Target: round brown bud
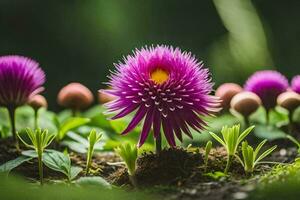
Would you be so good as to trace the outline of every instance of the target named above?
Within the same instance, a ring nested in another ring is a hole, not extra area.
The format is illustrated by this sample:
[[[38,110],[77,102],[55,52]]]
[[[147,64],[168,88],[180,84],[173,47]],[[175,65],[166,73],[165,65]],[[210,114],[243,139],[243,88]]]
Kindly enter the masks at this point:
[[[98,94],[98,100],[100,104],[102,104],[112,101],[116,99],[116,96],[112,95],[109,94],[104,91],[106,90],[100,90]]]
[[[291,112],[295,110],[296,108],[300,106],[300,95],[296,93],[291,91],[287,91],[279,95],[277,99],[277,104],[282,107],[290,111]]]
[[[58,95],[57,101],[59,105],[76,110],[80,110],[86,108],[91,105],[94,99],[92,92],[86,87],[83,85],[79,83],[70,83],[61,89]]]
[[[38,110],[39,108],[43,107],[47,108],[48,106],[47,100],[46,100],[44,96],[38,94],[36,95],[35,95],[29,99],[28,103],[34,110]]]
[[[245,91],[238,94],[233,97],[230,104],[232,109],[233,109],[244,116],[244,117],[248,117],[251,114],[256,111],[261,104],[261,101],[259,97],[254,93]]]
[[[222,101],[221,106],[224,108],[222,109],[228,110],[230,107],[230,103],[232,98],[237,94],[243,91],[243,89],[240,85],[233,83],[225,83],[221,85],[216,89],[215,96],[219,97]]]

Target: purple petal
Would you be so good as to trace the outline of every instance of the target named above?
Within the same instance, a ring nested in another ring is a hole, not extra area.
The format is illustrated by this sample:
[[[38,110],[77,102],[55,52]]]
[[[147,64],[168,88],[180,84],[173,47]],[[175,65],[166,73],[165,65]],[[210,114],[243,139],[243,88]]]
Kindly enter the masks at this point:
[[[145,115],[147,111],[147,109],[143,106],[141,106],[136,113],[132,120],[127,127],[121,134],[123,135],[126,134],[135,128],[138,124],[143,118]]]

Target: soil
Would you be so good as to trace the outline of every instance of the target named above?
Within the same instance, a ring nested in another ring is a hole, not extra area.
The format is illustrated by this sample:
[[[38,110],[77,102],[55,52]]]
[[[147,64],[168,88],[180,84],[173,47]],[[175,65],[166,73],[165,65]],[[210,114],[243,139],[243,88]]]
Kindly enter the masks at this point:
[[[272,165],[260,165],[251,177],[246,175],[237,160],[234,160],[232,164],[229,177],[222,177],[216,180],[210,176],[204,175],[208,172],[214,172],[221,171],[225,168],[226,162],[226,152],[224,148],[220,147],[214,149],[210,152],[208,165],[206,169],[203,164],[204,150],[200,148],[191,148],[187,150],[180,148],[165,149],[158,154],[150,153],[145,153],[140,156],[137,162],[137,169],[134,177],[137,184],[141,189],[152,194],[157,194],[159,198],[174,200],[186,200],[193,199],[216,200],[245,199],[248,192],[254,189],[259,175],[263,174],[271,169]],[[91,174],[103,177],[112,184],[128,189],[132,189],[131,183],[125,166],[120,162],[120,158],[112,152],[105,152],[94,155]],[[37,161],[33,160],[25,163],[14,169],[12,173],[24,176],[33,181],[38,179]],[[0,164],[18,157],[19,153],[15,150],[11,139],[0,140]],[[266,160],[278,162],[292,162],[297,154],[297,148],[278,148],[278,151],[275,152]],[[71,151],[70,156],[73,164],[85,168],[86,156]],[[46,181],[53,180],[57,180],[65,178],[63,174],[56,172],[44,167],[44,174]],[[84,176],[83,172],[80,176]]]

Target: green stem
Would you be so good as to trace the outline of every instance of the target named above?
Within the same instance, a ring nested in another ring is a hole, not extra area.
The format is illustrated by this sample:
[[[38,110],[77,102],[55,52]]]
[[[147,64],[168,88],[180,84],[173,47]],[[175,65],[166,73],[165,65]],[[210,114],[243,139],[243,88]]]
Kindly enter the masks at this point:
[[[227,163],[225,168],[224,173],[227,174],[231,165],[232,159],[233,161],[233,156],[232,155],[228,155],[227,159]]]
[[[132,184],[136,189],[138,186],[135,175],[133,174],[134,175],[129,175],[129,179]]]
[[[159,154],[160,153],[162,149],[161,138],[161,133],[159,133],[159,134],[155,141],[156,141],[156,153]]]
[[[289,120],[288,129],[289,134],[294,134],[292,133],[293,131],[293,111],[290,111],[288,116]]]
[[[245,128],[249,127],[250,126],[249,117],[250,116],[245,116],[244,119],[245,124]]]
[[[43,168],[42,155],[42,151],[40,150],[38,150],[38,166],[39,170],[40,184],[43,185]]]
[[[38,126],[38,113],[39,109],[35,109],[34,112],[34,128],[36,131],[39,127]]]
[[[268,109],[266,109],[266,125],[269,125],[270,121],[270,110]]]
[[[87,157],[86,171],[86,175],[90,174],[89,173],[92,161],[93,148],[92,150],[92,148],[90,149],[89,147]]]
[[[14,143],[15,141],[15,146],[18,151],[20,150],[19,143],[16,131],[15,118],[15,113],[16,109],[15,106],[9,106],[8,109],[11,125],[12,132]]]

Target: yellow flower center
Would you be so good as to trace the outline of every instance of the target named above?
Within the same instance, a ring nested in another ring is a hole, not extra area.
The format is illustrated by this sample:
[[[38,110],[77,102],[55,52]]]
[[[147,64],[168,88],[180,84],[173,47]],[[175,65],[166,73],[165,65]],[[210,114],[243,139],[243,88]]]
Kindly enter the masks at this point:
[[[168,80],[169,78],[169,72],[160,68],[157,68],[151,72],[150,76],[153,81],[158,84],[162,84]]]

